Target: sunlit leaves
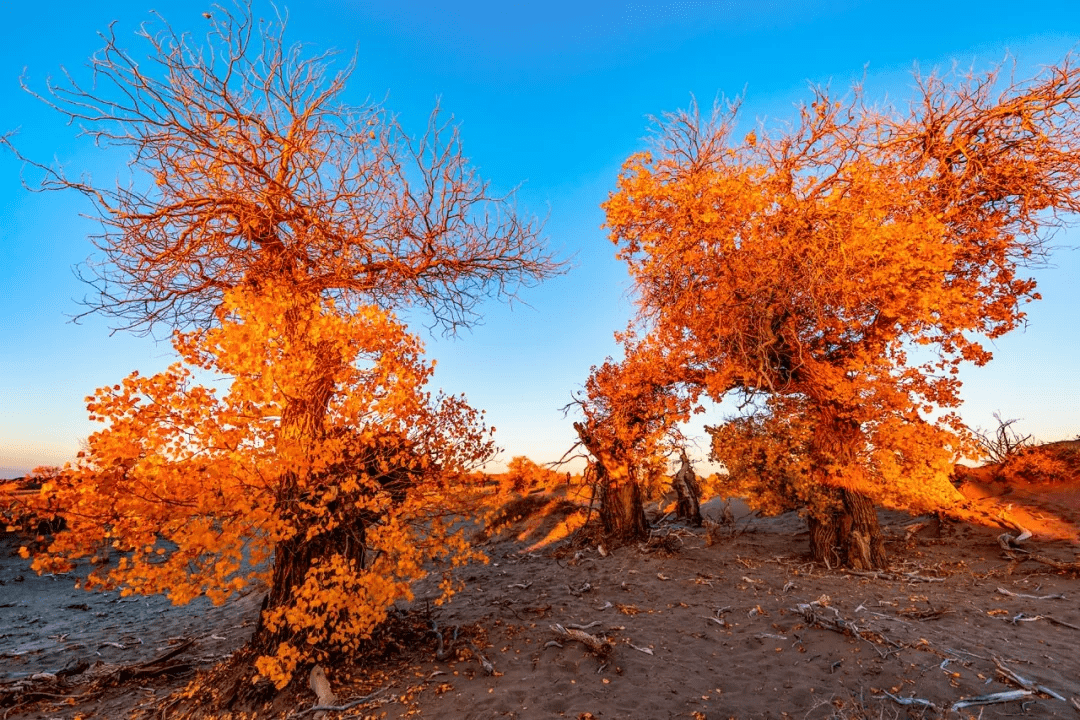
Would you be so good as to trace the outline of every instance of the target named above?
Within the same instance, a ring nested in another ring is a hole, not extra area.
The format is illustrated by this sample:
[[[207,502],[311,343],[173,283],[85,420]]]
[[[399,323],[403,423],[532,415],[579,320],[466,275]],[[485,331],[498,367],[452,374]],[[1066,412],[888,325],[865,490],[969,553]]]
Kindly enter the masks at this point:
[[[43,480],[38,507],[58,511],[68,525],[33,562],[38,571],[66,569],[73,560],[112,550],[118,562],[96,568],[86,581],[89,587],[118,587],[125,593],[167,593],[176,604],[204,595],[219,604],[250,585],[272,585],[271,556],[291,541],[316,546],[321,538],[343,538],[363,548],[315,555],[301,582],[284,601],[265,612],[263,622],[283,639],[258,665],[261,672],[281,687],[299,663],[334,649],[352,649],[381,621],[392,602],[410,597],[410,583],[425,574],[424,563],[438,556],[455,563],[472,556],[463,538],[441,516],[453,512],[456,479],[492,455],[493,447],[480,415],[458,397],[433,396],[424,389],[432,370],[417,339],[385,312],[372,308],[341,315],[328,299],[293,294],[267,280],[258,290],[236,289],[227,294],[214,329],[174,335],[174,345],[184,361],[148,378],[134,373],[119,384],[100,389],[88,399],[88,409],[103,427],[88,439],[88,448],[76,463]],[[195,383],[191,367],[229,379],[222,394]],[[310,402],[324,402],[320,412],[287,418]]]

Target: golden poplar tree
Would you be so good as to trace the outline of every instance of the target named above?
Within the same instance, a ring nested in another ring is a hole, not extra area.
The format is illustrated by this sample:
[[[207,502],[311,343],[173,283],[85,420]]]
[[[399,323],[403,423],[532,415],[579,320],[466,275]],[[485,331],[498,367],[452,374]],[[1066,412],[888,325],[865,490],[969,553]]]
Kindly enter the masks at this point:
[[[352,64],[335,71],[332,53],[312,57],[284,41],[285,23],[257,21],[243,5],[236,13],[217,7],[202,41],[164,25],[139,31],[146,55],[124,50],[110,28],[85,80],[70,74],[38,95],[99,144],[129,152],[131,178],[109,187],[38,163],[44,189],[74,190],[90,200],[103,227],[83,275],[93,288],[87,312],[104,313],[125,330],[170,330],[182,362],[151,378],[134,375],[89,397],[90,413],[104,424],[78,462],[42,486],[42,506],[57,510],[68,526],[34,562],[40,570],[57,567],[107,544],[119,552],[119,564],[91,575],[89,582],[136,592],[168,592],[177,603],[205,593],[218,602],[263,574],[270,590],[250,646],[260,675],[283,687],[299,665],[357,646],[433,557],[467,558],[466,548],[445,522],[456,481],[490,456],[492,445],[478,413],[458,397],[431,397],[421,345],[390,312],[416,307],[449,333],[474,321],[480,300],[506,297],[561,270],[545,250],[537,223],[517,213],[511,198],[493,194],[465,160],[456,128],[432,113],[426,133],[414,139],[379,105],[349,106],[344,95]],[[230,380],[224,396],[196,383],[195,369]]]
[[[871,568],[885,561],[873,504],[921,510],[956,508],[959,499],[947,479],[950,461],[964,443],[965,429],[952,411],[961,401],[957,370],[966,361],[980,366],[992,358],[984,343],[1024,323],[1024,304],[1039,297],[1023,266],[1044,255],[1046,236],[1080,208],[1080,71],[1069,58],[1028,82],[1004,83],[998,73],[917,77],[916,94],[903,109],[871,104],[858,86],[842,99],[821,88],[788,127],[736,135],[736,108],[720,108],[703,118],[695,107],[659,119],[652,149],[629,158],[605,207],[609,232],[633,278],[639,305],[638,327],[652,348],[674,359],[666,381],[716,401],[734,397],[759,413],[718,432],[714,450],[724,462],[758,467],[757,484],[773,493],[765,504],[807,507],[814,555],[821,560]]]

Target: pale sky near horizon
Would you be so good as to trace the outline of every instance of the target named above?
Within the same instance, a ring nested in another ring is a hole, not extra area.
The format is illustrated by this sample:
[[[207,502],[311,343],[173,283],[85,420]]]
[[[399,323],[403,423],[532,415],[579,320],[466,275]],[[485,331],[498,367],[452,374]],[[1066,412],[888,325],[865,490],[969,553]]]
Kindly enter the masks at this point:
[[[451,340],[425,334],[429,355],[438,361],[435,384],[485,410],[506,458],[523,454],[543,462],[558,459],[575,441],[571,421],[560,410],[587,378],[590,366],[619,351],[611,334],[624,328],[633,310],[626,275],[602,229],[601,203],[613,188],[621,161],[644,146],[651,116],[686,106],[694,95],[706,106],[719,96],[744,96],[741,127],[784,122],[809,95],[808,83],[829,84],[836,91],[864,79],[868,97],[902,104],[910,94],[912,69],[986,68],[1012,54],[1019,79],[1059,60],[1080,43],[1080,8],[1073,2],[909,2],[897,5],[871,2],[550,2],[530,4],[305,0],[278,3],[289,10],[288,38],[318,49],[339,48],[358,57],[347,100],[383,99],[408,130],[420,132],[436,99],[461,123],[465,152],[497,190],[518,187],[518,206],[544,219],[550,245],[574,264],[569,274],[524,292],[518,305],[486,304],[484,324]],[[91,253],[87,203],[72,194],[31,194],[20,185],[21,164],[5,150],[0,155],[0,478],[18,476],[37,464],[62,464],[92,429],[82,399],[97,387],[117,382],[131,371],[155,372],[174,360],[169,343],[110,332],[102,317],[69,323],[85,290],[71,270]],[[0,134],[18,130],[15,142],[25,154],[106,181],[120,173],[126,158],[95,149],[54,113],[19,88],[21,74],[36,90],[64,67],[85,79],[85,60],[102,44],[96,34],[116,20],[116,33],[133,52],[141,49],[132,32],[156,10],[177,29],[202,33],[209,4],[175,0],[33,3],[0,1]],[[990,366],[965,369],[962,416],[972,426],[990,427],[995,410],[1044,441],[1080,434],[1080,340],[1075,311],[1080,302],[1080,228],[1058,234],[1050,267],[1035,272],[1044,300],[1029,306],[1029,327],[996,341]],[[707,444],[698,423],[689,429],[703,450]],[[272,13],[269,3],[256,2],[255,15]],[[707,414],[715,421],[728,409],[721,407]]]

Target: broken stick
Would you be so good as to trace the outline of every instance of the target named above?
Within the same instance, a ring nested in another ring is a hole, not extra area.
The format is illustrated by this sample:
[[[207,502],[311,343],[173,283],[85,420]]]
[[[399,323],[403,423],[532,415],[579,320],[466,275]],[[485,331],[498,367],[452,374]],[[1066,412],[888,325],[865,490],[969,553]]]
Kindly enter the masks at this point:
[[[1055,599],[1066,599],[1065,595],[1061,594],[1054,594],[1041,596],[1017,593],[1013,592],[998,586],[997,591],[1001,594],[1012,597],[1028,599],[1042,600]]]

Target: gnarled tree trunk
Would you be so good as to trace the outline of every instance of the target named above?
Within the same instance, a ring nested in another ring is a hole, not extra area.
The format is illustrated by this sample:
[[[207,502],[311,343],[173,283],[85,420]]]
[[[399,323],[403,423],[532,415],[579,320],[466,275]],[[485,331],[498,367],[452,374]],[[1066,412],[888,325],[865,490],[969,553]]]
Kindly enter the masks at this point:
[[[600,507],[599,513],[605,538],[615,546],[646,540],[649,536],[649,528],[644,512],[642,494],[629,463],[618,459],[609,449],[603,447],[582,423],[575,423],[574,426],[582,442],[595,459],[592,465],[595,472],[595,480]]]
[[[675,475],[672,484],[677,494],[676,509],[676,516],[696,527],[700,527],[703,522],[700,510],[700,491],[696,476],[684,448],[680,452],[681,466]]]
[[[649,529],[644,511],[640,487],[635,482],[613,483],[604,466],[597,462],[596,467],[598,494],[600,501],[600,516],[605,537],[618,546],[649,538]]]
[[[831,567],[846,567],[859,570],[883,569],[888,562],[874,504],[868,496],[846,489],[841,491],[842,508],[823,518],[810,514],[807,519],[810,535],[811,552],[814,559]]]
[[[853,489],[865,477],[859,464],[857,450],[864,441],[861,425],[845,407],[828,402],[822,407],[820,420],[814,434],[812,454],[820,469],[822,487],[836,486],[836,479],[842,479],[845,486],[839,490],[840,507],[825,517],[810,515],[808,520],[813,558],[832,567],[845,567],[864,570],[883,568],[887,563],[883,539],[874,504],[870,497]]]

